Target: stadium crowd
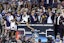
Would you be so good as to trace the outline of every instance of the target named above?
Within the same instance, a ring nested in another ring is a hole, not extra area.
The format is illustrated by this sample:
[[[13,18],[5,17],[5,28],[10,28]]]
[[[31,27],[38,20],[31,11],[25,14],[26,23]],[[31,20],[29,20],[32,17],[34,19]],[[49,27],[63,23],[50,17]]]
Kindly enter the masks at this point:
[[[59,0],[57,1],[57,0],[52,1],[50,0],[49,2],[48,1],[46,2],[45,0],[5,0],[5,1],[0,0],[0,34],[4,34],[4,36],[7,36],[7,38],[5,38],[9,40],[8,38],[8,35],[10,33],[10,30],[11,30],[11,34],[9,35],[12,40],[11,36],[13,36],[13,39],[14,39],[14,35],[13,34],[17,29],[17,25],[21,23],[28,23],[28,24],[47,24],[48,23],[48,24],[55,24],[56,23],[55,20],[56,17],[58,16],[58,17],[61,16],[62,20],[60,22],[64,24],[64,1],[61,2],[61,1],[60,1]],[[39,42],[38,43],[41,43],[41,40],[39,39]],[[19,42],[18,43],[20,43],[20,39],[18,40]],[[60,24],[57,22],[58,25]],[[28,43],[28,42],[25,42],[25,43]],[[55,34],[56,36],[57,34]],[[29,38],[28,40],[30,40]],[[62,37],[60,34],[61,37]],[[34,42],[31,42],[34,43]],[[1,31],[1,30],[3,30]],[[59,19],[59,18],[58,18]],[[5,41],[5,40],[4,40]],[[34,41],[34,40],[33,41]],[[4,42],[3,42],[4,43]],[[7,42],[6,42],[7,43]],[[9,43],[9,42],[8,42]]]

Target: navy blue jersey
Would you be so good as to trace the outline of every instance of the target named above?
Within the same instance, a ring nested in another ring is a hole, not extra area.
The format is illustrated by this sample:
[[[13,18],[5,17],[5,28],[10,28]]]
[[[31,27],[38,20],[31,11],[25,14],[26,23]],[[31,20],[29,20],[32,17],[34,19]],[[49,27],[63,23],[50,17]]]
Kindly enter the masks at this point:
[[[9,27],[10,26],[10,22],[8,21],[6,21],[6,26]]]
[[[16,21],[21,21],[21,15],[16,15]]]
[[[6,19],[6,26],[9,27],[10,25],[10,23],[7,16]]]

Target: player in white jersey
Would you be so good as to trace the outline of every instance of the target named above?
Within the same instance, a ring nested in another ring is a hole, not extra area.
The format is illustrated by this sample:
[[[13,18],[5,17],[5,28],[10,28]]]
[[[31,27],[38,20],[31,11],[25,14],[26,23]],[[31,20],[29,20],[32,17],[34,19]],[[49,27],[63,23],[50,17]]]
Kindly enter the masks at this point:
[[[15,35],[15,33],[17,30],[17,26],[15,20],[14,19],[12,20],[11,21],[10,27],[11,31],[11,36],[14,35]]]

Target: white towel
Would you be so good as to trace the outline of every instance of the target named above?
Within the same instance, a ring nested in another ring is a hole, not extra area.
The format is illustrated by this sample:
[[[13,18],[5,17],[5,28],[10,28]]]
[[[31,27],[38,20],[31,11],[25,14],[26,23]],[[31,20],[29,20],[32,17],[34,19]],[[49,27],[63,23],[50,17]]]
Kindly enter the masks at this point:
[[[59,25],[60,19],[60,15],[57,20],[57,25]]]

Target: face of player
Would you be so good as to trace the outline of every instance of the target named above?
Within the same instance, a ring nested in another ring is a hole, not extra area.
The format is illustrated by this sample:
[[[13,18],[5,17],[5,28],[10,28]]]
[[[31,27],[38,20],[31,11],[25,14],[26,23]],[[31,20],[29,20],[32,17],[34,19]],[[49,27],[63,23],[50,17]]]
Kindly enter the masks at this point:
[[[40,11],[41,14],[43,12],[41,8]]]
[[[32,12],[31,15],[34,16],[34,12]]]
[[[8,13],[8,17],[9,16],[12,14]]]
[[[25,15],[28,13],[24,12],[24,16]]]
[[[52,10],[49,8],[48,11],[49,12]]]

